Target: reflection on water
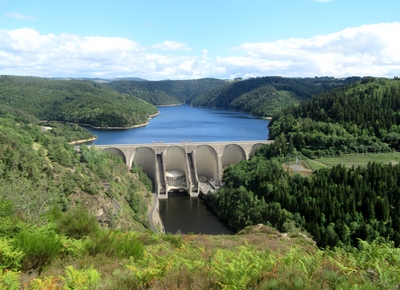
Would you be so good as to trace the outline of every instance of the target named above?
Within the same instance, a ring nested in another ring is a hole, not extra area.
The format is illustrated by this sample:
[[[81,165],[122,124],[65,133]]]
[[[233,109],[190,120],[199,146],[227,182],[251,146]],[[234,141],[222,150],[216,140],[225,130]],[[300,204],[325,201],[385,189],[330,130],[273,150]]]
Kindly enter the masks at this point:
[[[181,233],[188,234],[186,233],[203,234],[233,234],[236,232],[227,226],[222,220],[217,217],[211,209],[207,206],[206,202],[198,198],[193,198],[186,194],[184,195],[179,195],[175,193],[170,193],[168,199],[159,200],[159,209],[161,217],[163,221],[166,232],[171,233]]]

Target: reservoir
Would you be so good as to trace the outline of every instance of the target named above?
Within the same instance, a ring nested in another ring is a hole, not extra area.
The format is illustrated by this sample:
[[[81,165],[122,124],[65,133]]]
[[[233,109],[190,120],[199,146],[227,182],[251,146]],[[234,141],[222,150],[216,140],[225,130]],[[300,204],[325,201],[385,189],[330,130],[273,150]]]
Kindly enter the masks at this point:
[[[199,108],[193,108],[188,105],[166,106],[159,107],[159,115],[150,120],[147,126],[132,129],[112,130],[100,130],[89,128],[87,129],[99,137],[93,143],[97,145],[114,144],[147,144],[155,142],[171,143],[192,142],[244,141],[249,140],[254,141],[268,139],[268,121],[244,113],[226,110]],[[192,198],[187,195],[170,194],[168,199],[160,199],[159,204],[159,210],[167,233],[217,234],[234,234],[235,232],[216,216],[203,200],[196,198]]]
[[[140,127],[132,129],[110,130],[99,130],[88,127],[87,129],[94,133],[99,138],[92,143],[98,145],[111,144],[150,144],[154,142],[173,143],[181,143],[182,141],[203,142],[232,141],[263,140],[268,139],[269,132],[267,126],[269,122],[244,113],[234,111],[202,108],[194,108],[187,105],[181,105],[179,106],[164,106],[158,107],[159,111],[159,115],[150,120],[147,126]]]

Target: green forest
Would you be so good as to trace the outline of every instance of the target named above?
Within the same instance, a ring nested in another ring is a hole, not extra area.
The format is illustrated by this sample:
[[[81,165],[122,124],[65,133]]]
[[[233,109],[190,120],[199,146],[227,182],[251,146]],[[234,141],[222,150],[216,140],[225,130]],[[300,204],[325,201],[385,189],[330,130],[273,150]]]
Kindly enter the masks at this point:
[[[172,105],[190,103],[194,98],[211,90],[224,85],[227,81],[217,79],[205,78],[207,79],[189,80],[170,80],[156,81],[124,80],[110,81],[107,85],[116,91],[136,96],[154,105]]]
[[[156,107],[140,99],[130,95],[119,93],[103,85],[91,81],[75,80],[60,80],[32,77],[6,76],[0,76],[0,104],[4,104],[23,111],[32,115],[41,120],[65,122],[84,124],[96,127],[121,127],[125,128],[146,123],[151,115],[156,114],[158,111]]]
[[[325,158],[380,154],[398,151],[400,135],[399,124],[400,80],[366,77],[329,89],[321,89],[317,95],[308,95],[296,105],[285,102],[284,109],[275,113],[269,125],[270,137],[276,141],[261,148],[250,160],[227,167],[224,172],[222,189],[209,195],[209,204],[215,212],[237,230],[235,236],[151,233],[147,215],[153,201],[151,182],[138,166],[129,170],[120,158],[84,145],[77,149],[70,143],[74,141],[93,138],[92,134],[67,118],[84,112],[114,108],[118,114],[120,106],[138,106],[136,113],[149,108],[143,118],[147,120],[155,107],[135,98],[90,81],[64,80],[1,76],[0,92],[0,289],[345,289],[397,289],[400,284],[400,191],[400,166],[398,162],[388,163],[370,162],[365,165],[328,165],[304,175],[289,168],[299,160]],[[272,93],[273,87],[260,88],[258,92]],[[138,118],[135,113],[125,118]],[[58,105],[66,110],[57,111]]]

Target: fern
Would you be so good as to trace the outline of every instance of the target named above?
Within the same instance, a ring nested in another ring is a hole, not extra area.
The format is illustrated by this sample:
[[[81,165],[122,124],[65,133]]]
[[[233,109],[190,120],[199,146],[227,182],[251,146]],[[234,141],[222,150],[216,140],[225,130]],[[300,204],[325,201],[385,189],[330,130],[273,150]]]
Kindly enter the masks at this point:
[[[76,289],[83,290],[96,289],[100,281],[101,277],[100,273],[91,266],[91,267],[85,270],[77,270],[72,266],[66,266],[66,277],[64,278],[66,283],[66,289]]]
[[[11,270],[15,270],[19,269],[21,265],[21,261],[24,257],[24,253],[21,251],[15,251],[14,249],[6,239],[2,238],[0,238],[0,270],[6,269]]]
[[[29,284],[28,289],[31,290],[45,290],[43,289],[50,290],[60,290],[64,289],[63,284],[62,278],[49,276],[50,277],[37,278],[33,279]]]
[[[0,271],[0,289],[15,290],[19,290],[20,288],[20,281],[19,283],[20,276],[20,272],[6,271],[8,270],[4,271],[1,268]]]
[[[233,251],[221,249],[217,249],[212,258],[211,264],[213,272],[218,276],[218,284],[224,289],[247,289],[250,284],[258,281],[261,277],[263,271],[270,269],[275,262],[275,259],[267,253],[261,253],[248,245],[239,248],[239,253]]]

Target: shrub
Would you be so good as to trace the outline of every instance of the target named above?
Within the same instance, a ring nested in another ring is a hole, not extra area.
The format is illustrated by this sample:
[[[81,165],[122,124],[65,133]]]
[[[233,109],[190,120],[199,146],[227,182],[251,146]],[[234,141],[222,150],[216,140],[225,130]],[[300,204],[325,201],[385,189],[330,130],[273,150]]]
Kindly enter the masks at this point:
[[[64,236],[62,239],[63,249],[63,254],[66,256],[78,257],[82,257],[87,254],[87,250],[89,242],[89,240],[85,240],[79,239],[68,238]]]
[[[50,263],[62,250],[62,244],[60,236],[53,231],[47,228],[43,227],[42,228],[31,230],[25,230],[21,232],[15,237],[14,241],[17,249],[21,251],[25,254],[22,260],[22,266],[23,270],[37,269],[39,273],[42,271],[43,267]]]
[[[14,236],[15,234],[28,227],[28,225],[23,221],[22,221],[20,216],[14,215],[13,216],[9,216],[4,218],[0,218],[0,236]]]
[[[103,254],[108,257],[125,258],[132,258],[135,260],[140,259],[143,255],[145,247],[142,242],[137,239],[132,233],[126,233],[111,231],[106,232],[101,232],[99,235],[91,237],[91,244],[89,247],[89,253],[94,256],[98,254]]]
[[[161,236],[163,240],[169,242],[169,243],[177,248],[178,248],[183,244],[183,240],[181,235],[177,235],[169,234],[168,233],[166,234]]]
[[[93,235],[97,234],[99,230],[99,226],[97,221],[95,217],[90,215],[88,211],[82,207],[79,206],[75,208],[68,211],[61,215],[61,216],[56,222],[58,226],[59,232],[67,236],[71,237],[75,239],[80,239],[86,236]]]
[[[14,214],[14,209],[11,202],[9,201],[5,201],[3,197],[0,196],[0,218],[7,217],[5,216],[10,216],[13,212]]]

